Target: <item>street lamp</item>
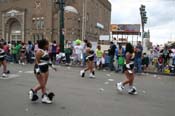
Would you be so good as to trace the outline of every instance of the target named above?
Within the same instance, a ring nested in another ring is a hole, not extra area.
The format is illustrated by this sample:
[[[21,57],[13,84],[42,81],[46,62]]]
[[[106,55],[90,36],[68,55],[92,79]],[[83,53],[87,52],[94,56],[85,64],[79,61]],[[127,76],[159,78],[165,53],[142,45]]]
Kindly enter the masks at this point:
[[[146,6],[145,5],[141,5],[140,10],[141,21],[142,27],[142,43],[143,45],[144,33],[144,27],[147,22],[148,18],[146,14],[147,13],[145,9],[146,9]]]
[[[71,13],[78,14],[78,10],[72,6],[65,6],[64,9],[65,13],[69,13],[70,12]]]
[[[60,35],[60,50],[63,54],[64,52],[64,7],[65,3],[64,0],[56,0],[56,4],[58,4],[60,12],[60,29],[59,27]]]
[[[65,32],[64,25],[64,12],[71,12],[77,14],[78,14],[78,13],[77,9],[71,6],[65,6],[65,1],[63,0],[56,0],[56,4],[58,5],[60,12],[60,21],[59,19],[60,25],[60,29],[59,27],[60,35],[60,50],[63,54],[64,52],[64,32],[65,34],[64,30]]]

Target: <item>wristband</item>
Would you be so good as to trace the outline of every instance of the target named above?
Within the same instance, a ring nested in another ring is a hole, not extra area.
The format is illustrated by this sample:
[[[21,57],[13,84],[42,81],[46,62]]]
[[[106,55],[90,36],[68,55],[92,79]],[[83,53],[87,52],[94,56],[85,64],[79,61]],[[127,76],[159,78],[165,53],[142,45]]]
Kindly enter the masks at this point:
[[[35,70],[36,74],[40,74],[41,72],[41,71],[38,65],[37,64]]]
[[[130,69],[130,64],[126,64],[126,68]]]
[[[49,66],[52,66],[53,64],[50,60],[48,63]]]

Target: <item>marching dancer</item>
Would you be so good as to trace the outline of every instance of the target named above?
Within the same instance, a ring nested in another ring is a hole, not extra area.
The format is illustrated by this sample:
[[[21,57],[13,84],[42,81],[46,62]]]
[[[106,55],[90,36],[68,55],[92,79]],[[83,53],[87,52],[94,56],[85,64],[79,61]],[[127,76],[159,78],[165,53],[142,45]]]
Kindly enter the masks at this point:
[[[129,88],[128,93],[133,95],[137,94],[136,88],[133,86],[134,80],[134,50],[133,46],[129,43],[127,43],[126,48],[126,62],[124,66],[124,72],[127,79],[128,80],[122,81],[124,82],[117,83],[117,88],[121,93],[123,90],[125,85],[129,84]]]
[[[2,77],[7,77],[7,74],[11,73],[9,72],[11,71],[7,70],[7,62],[5,56],[6,58],[6,54],[4,50],[3,49],[3,43],[0,43],[0,66],[3,65],[3,70]]]
[[[51,66],[56,72],[56,67],[55,69],[49,61],[50,61],[49,55],[47,51],[49,46],[49,42],[45,39],[43,39],[38,42],[38,48],[39,48],[36,52],[35,56],[36,58],[35,60],[34,73],[36,76],[37,80],[39,84],[32,88],[29,92],[29,96],[30,100],[34,101],[38,100],[37,91],[41,90],[42,94],[42,103],[50,104],[52,103],[52,99],[54,95],[55,94],[51,93],[47,94],[46,89],[46,87],[49,75],[49,66]]]
[[[86,53],[86,57],[87,67],[83,70],[80,71],[80,73],[81,77],[85,77],[85,72],[89,70],[90,72],[89,78],[90,77],[91,78],[95,78],[94,62],[94,56],[95,54],[93,50],[92,51],[92,47],[91,43],[88,42],[87,44]]]

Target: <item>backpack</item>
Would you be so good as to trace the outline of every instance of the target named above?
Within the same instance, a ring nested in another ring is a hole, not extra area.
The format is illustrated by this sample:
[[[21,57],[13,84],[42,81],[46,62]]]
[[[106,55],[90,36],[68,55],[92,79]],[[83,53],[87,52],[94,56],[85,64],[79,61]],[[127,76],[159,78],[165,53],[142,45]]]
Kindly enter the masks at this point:
[[[122,65],[120,66],[124,65],[124,57],[120,56],[118,58],[118,65]]]

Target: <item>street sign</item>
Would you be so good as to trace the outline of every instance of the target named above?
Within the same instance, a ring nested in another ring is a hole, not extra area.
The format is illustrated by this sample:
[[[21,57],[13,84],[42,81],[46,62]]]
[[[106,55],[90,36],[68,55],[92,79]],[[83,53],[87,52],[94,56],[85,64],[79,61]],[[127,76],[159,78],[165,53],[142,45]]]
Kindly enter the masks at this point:
[[[100,35],[100,36],[99,40],[104,41],[109,41],[110,40],[110,36],[108,35]]]

